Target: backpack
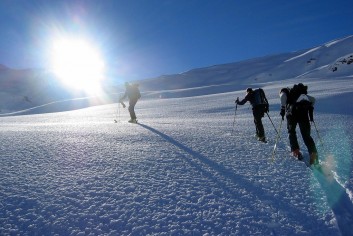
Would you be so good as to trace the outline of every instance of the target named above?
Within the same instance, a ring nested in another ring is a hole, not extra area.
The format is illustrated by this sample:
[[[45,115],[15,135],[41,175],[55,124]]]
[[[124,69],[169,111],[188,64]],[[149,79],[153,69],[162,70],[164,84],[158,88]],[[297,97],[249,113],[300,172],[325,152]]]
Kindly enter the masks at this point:
[[[140,90],[139,89],[139,85],[137,84],[133,84],[129,86],[127,92],[127,96],[128,96],[130,100],[132,100],[136,101],[141,98]]]
[[[136,98],[139,99],[141,98],[141,94],[139,88],[139,84],[135,84],[133,85],[135,89]]]
[[[253,91],[254,96],[253,107],[262,107],[263,112],[268,112],[269,110],[269,104],[265,94],[263,90],[264,89],[258,88]]]
[[[297,84],[299,85],[295,84],[289,91],[289,93],[287,99],[287,104],[288,104],[292,105],[296,103],[301,95],[307,95],[307,86],[305,86],[301,83]]]
[[[305,86],[301,83],[297,84],[299,85],[295,84],[290,90],[287,96],[287,114],[290,115],[297,112],[298,111],[302,111],[306,110],[311,106],[311,102],[307,96],[307,86]]]

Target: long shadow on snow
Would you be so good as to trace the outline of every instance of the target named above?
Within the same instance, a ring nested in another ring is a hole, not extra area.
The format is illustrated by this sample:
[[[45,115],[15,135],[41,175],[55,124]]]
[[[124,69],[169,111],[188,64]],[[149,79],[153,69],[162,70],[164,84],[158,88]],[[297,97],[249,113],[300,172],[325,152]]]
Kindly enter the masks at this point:
[[[344,235],[353,235],[353,205],[347,193],[345,188],[340,185],[332,176],[326,176],[322,170],[318,170],[314,169],[314,174],[319,183],[320,183],[321,187],[325,192],[328,202],[331,207],[334,214],[336,218],[338,226],[343,236]]]
[[[251,188],[253,185],[253,183],[249,181],[242,176],[235,173],[233,169],[229,169],[221,165],[216,162],[209,159],[203,155],[194,151],[191,149],[165,134],[153,128],[143,124],[137,123],[142,127],[158,135],[167,141],[190,155],[194,158],[198,160],[202,163],[210,167],[219,174],[224,177],[230,180],[235,184],[238,185],[242,184],[241,187],[251,192],[255,189],[257,194],[267,203],[272,203],[275,209],[279,207],[282,209],[286,209],[287,214],[294,218],[300,216],[302,221],[309,223],[312,219],[309,217],[307,217],[307,211],[302,211],[296,207],[288,204],[288,200],[283,198],[275,200],[276,196],[271,193],[267,192],[260,188],[256,187]],[[239,195],[236,190],[230,188],[223,182],[213,174],[203,169],[194,161],[184,156],[185,160],[201,172],[217,183],[227,192],[235,196]],[[251,209],[254,210],[260,210],[258,209]]]

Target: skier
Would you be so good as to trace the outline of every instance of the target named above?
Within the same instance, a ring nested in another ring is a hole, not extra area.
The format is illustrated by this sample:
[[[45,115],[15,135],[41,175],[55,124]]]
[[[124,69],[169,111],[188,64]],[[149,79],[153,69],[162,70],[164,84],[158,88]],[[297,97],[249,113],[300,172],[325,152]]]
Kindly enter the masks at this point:
[[[283,121],[285,114],[287,119],[287,126],[288,134],[291,150],[292,155],[300,160],[303,160],[303,156],[300,150],[297,138],[296,131],[296,127],[298,123],[299,125],[300,131],[304,142],[308,150],[310,157],[310,165],[314,165],[318,164],[318,155],[315,143],[312,138],[310,133],[311,133],[310,121],[314,122],[313,117],[313,113],[315,101],[314,97],[307,95],[307,86],[305,86],[301,83],[297,84],[299,85],[294,85],[292,89],[286,88],[282,88],[280,91],[281,109],[280,114]]]
[[[266,139],[264,129],[262,122],[262,117],[264,117],[264,114],[268,112],[269,110],[268,102],[265,95],[264,91],[261,89],[256,89],[254,92],[252,88],[247,88],[246,93],[247,93],[244,99],[240,101],[238,97],[236,101],[234,102],[239,105],[244,105],[248,100],[252,106],[253,116],[254,116],[254,120],[256,131],[256,136],[259,141],[266,142]]]
[[[132,118],[127,122],[133,123],[137,123],[137,118],[134,109],[137,102],[140,99],[141,95],[138,87],[140,86],[137,84],[130,84],[127,82],[126,81],[125,86],[126,90],[124,95],[120,98],[119,102],[123,104],[123,98],[124,100],[127,96],[129,100],[129,105],[128,109],[130,114],[130,118]]]

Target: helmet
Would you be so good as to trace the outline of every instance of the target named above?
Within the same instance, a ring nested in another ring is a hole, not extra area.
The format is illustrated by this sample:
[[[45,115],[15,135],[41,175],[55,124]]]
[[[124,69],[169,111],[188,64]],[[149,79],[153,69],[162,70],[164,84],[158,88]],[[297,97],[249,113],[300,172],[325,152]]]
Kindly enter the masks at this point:
[[[247,88],[246,92],[249,93],[253,91],[252,88],[248,87],[250,88]]]

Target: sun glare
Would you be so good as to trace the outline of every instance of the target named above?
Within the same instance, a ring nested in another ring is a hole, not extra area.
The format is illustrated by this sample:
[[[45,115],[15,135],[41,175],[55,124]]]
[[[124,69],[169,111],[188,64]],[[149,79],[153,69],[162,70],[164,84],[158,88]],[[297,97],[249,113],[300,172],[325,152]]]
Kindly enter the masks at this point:
[[[86,41],[82,39],[76,39],[66,38],[54,42],[51,51],[51,64],[52,70],[59,79],[69,86],[79,90],[83,90],[89,93],[95,93],[100,87],[100,83],[104,76],[104,63],[99,53],[99,51]]]

